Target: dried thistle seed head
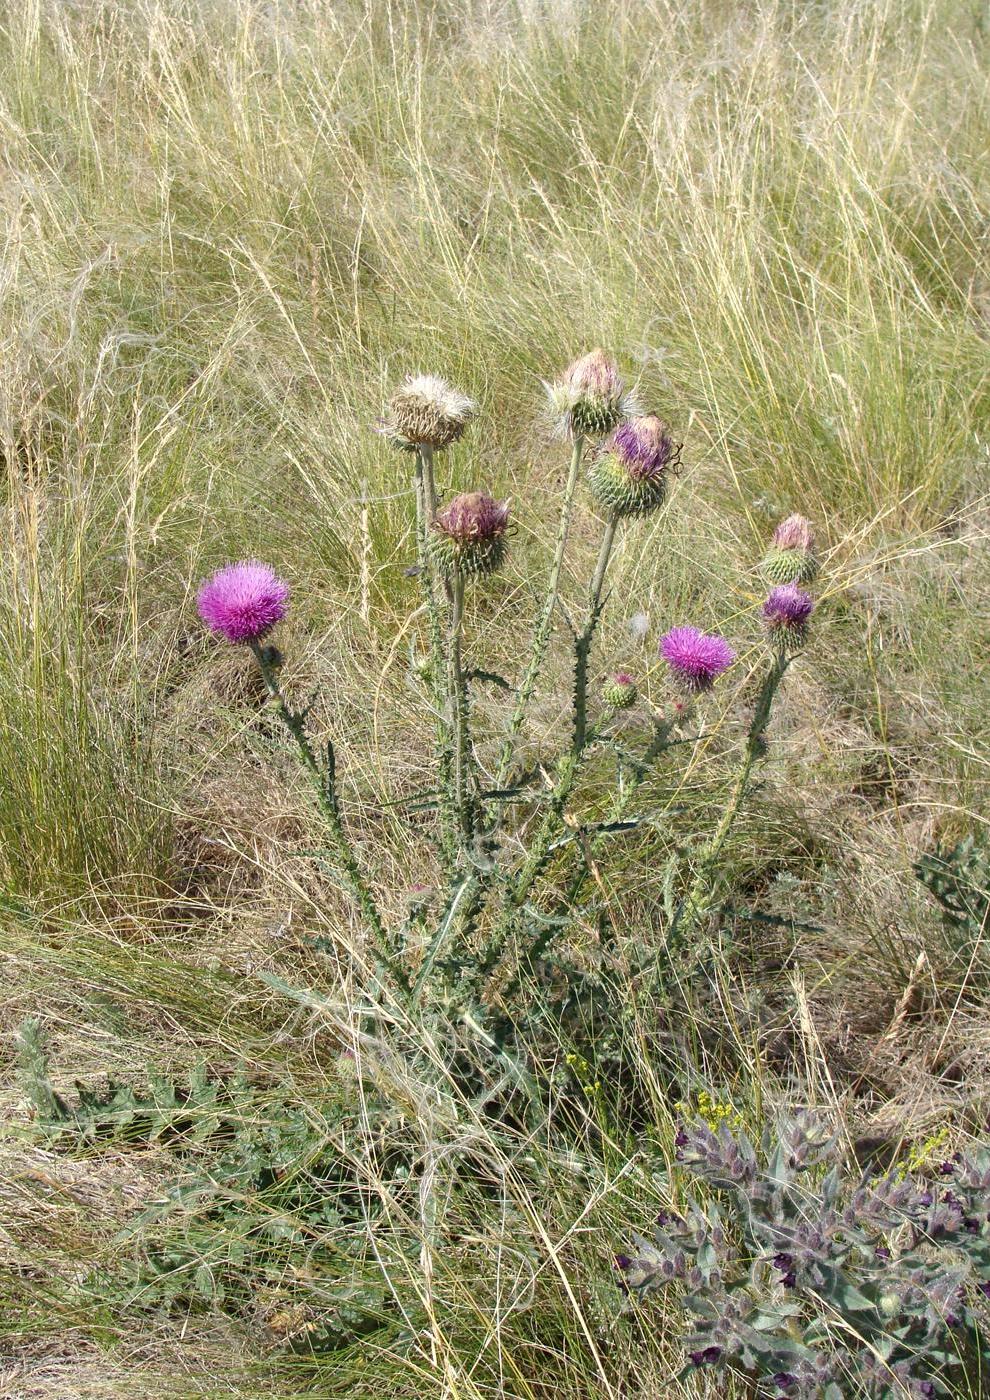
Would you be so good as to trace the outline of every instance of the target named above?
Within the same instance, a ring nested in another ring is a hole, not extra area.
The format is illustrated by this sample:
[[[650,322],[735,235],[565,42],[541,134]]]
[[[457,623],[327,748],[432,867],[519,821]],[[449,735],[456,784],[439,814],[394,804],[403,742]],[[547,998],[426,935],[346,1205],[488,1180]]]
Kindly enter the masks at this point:
[[[254,559],[227,565],[202,584],[197,600],[200,617],[210,629],[233,644],[258,642],[285,616],[289,594],[288,584],[278,576],[270,566]]]
[[[717,634],[704,634],[694,627],[685,626],[671,629],[662,637],[659,649],[660,656],[667,662],[672,678],[679,688],[691,694],[697,694],[710,690],[716,680],[735,660],[736,654],[724,638]]]
[[[800,649],[807,639],[808,625],[815,606],[811,595],[798,588],[792,583],[773,587],[762,607],[762,616],[768,639],[775,648],[786,651],[795,651]]]
[[[479,575],[494,572],[503,563],[507,548],[506,537],[509,525],[509,503],[497,501],[484,491],[459,494],[439,511],[433,524],[431,549],[438,568],[444,575]]]
[[[572,363],[556,382],[545,385],[557,430],[569,439],[586,436],[598,438],[607,435],[635,410],[633,401],[626,393],[615,361],[599,347]]]
[[[776,584],[798,583],[805,584],[812,582],[817,575],[819,566],[814,554],[814,531],[810,522],[801,515],[793,514],[779,524],[774,532],[772,549],[763,562],[762,570],[769,582]]]
[[[617,711],[623,711],[628,709],[635,703],[638,693],[636,684],[632,676],[628,672],[621,671],[616,673],[606,684],[603,689],[603,698],[607,706]]]
[[[594,461],[589,474],[589,485],[596,500],[607,513],[622,517],[648,514],[658,509],[665,499],[668,474],[679,462],[680,445],[675,443],[666,424],[656,414],[634,416],[618,426]]]
[[[420,375],[408,378],[392,396],[380,430],[393,446],[401,450],[414,451],[421,447],[444,448],[459,440],[476,411],[476,403],[439,376]]]

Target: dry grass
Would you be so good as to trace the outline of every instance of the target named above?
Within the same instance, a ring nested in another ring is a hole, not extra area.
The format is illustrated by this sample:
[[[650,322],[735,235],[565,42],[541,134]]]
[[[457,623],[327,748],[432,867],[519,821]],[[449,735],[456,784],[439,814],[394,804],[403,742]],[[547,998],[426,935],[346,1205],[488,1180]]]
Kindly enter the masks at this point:
[[[513,495],[519,528],[508,573],[471,604],[470,650],[513,672],[556,524],[552,500],[567,465],[541,422],[539,381],[590,344],[607,344],[685,439],[686,473],[664,518],[629,530],[618,554],[600,664],[631,664],[660,705],[664,680],[649,664],[661,628],[687,617],[754,642],[755,562],[773,520],[794,508],[815,518],[826,544],[819,628],[773,723],[771,760],[727,852],[739,888],[811,926],[759,936],[737,927],[705,995],[745,1070],[717,1089],[754,1118],[796,1072],[808,1096],[841,1112],[850,1134],[919,1140],[940,1124],[962,1135],[987,1114],[990,1062],[978,968],[959,966],[910,864],[934,843],[986,825],[990,763],[988,505],[990,117],[985,16],[963,0],[675,5],[664,0],[350,0],[29,2],[2,11],[0,86],[5,236],[0,273],[0,715],[0,909],[6,1032],[39,1010],[66,1080],[238,1064],[318,1097],[336,1041],[351,1036],[362,961],[351,902],[305,853],[317,840],[306,788],[288,760],[275,765],[251,667],[205,640],[191,605],[197,581],[220,560],[260,553],[293,581],[293,617],[281,640],[292,694],[320,693],[313,723],[338,741],[348,815],[388,912],[401,911],[410,878],[431,878],[419,832],[384,802],[428,783],[429,733],[407,673],[415,603],[410,482],[371,429],[388,388],[406,370],[437,369],[480,399],[479,423],[446,465],[450,487],[484,484]],[[413,1343],[303,1362],[257,1327],[164,1318],[152,1329],[49,1280],[58,1253],[65,1285],[116,1255],[115,1232],[154,1166],[135,1153],[72,1162],[32,1145],[11,1079],[3,1255],[13,1261],[0,1395],[19,1396],[173,1395],[661,1396],[678,1393],[664,1348],[617,1323],[608,1252],[650,1189],[626,1184],[627,1148],[556,1164],[558,1199],[540,1199],[488,1143],[507,1190],[486,1238],[424,1252],[396,1287],[430,1322]],[[744,644],[737,688],[665,801],[710,822],[744,717],[753,651]],[[602,875],[618,921],[657,927],[649,840]],[[539,749],[566,714],[561,638],[526,741]],[[258,979],[258,972],[307,977],[332,1000],[332,1012],[295,1007]],[[564,595],[579,599],[597,538],[588,502],[582,503]],[[625,625],[635,610],[650,612],[651,638],[642,650]],[[478,1273],[500,1282],[477,1302]],[[698,1083],[715,1071],[699,1045]]]

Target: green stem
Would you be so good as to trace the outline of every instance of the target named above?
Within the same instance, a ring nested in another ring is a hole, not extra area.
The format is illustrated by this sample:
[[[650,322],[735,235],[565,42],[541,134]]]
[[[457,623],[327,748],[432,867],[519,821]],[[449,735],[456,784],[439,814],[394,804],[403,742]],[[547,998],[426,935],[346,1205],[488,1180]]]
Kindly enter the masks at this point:
[[[445,710],[445,682],[446,663],[441,612],[436,593],[436,575],[429,552],[429,534],[436,511],[436,494],[433,473],[433,455],[431,447],[421,447],[416,454],[417,559],[419,578],[427,614],[430,646],[430,682],[436,713],[436,756],[438,783],[441,796],[439,809],[441,853],[448,868],[452,867],[456,850],[456,819],[446,796],[451,790],[453,775],[452,734]]]
[[[467,694],[463,671],[461,645],[464,605],[465,583],[463,574],[455,573],[451,581],[452,604],[448,636],[448,698],[453,721],[454,794],[461,846],[465,846],[471,838],[472,825],[469,786],[470,747],[468,727]]]
[[[380,961],[395,978],[404,991],[409,991],[409,981],[405,973],[394,965],[390,955],[388,934],[372,894],[366,882],[343,825],[336,796],[333,747],[327,744],[327,765],[322,768],[305,731],[305,717],[303,713],[291,710],[285,700],[274,667],[257,640],[249,643],[258,664],[269,695],[282,722],[295,741],[300,757],[314,784],[319,805],[327,826],[334,854],[354,898],[373,936]]]
[[[577,636],[575,646],[574,729],[571,750],[578,755],[587,744],[587,683],[590,658],[594,637],[603,607],[602,592],[608,566],[613,549],[619,516],[613,515],[606,524],[589,593],[589,615],[583,631]]]
[[[668,950],[675,936],[680,943],[693,931],[706,912],[712,891],[714,870],[747,791],[754,766],[764,751],[764,740],[774,698],[790,659],[784,652],[776,652],[760,690],[748,733],[742,761],[729,798],[715,831],[704,849],[696,875],[675,919],[668,942]]]
[[[575,438],[569,471],[564,491],[553,559],[550,572],[545,600],[535,628],[528,666],[517,693],[516,702],[505,741],[499,758],[495,786],[503,787],[511,764],[516,741],[537,683],[548,646],[558,594],[559,583],[570,527],[583,453],[584,437],[579,435]]]

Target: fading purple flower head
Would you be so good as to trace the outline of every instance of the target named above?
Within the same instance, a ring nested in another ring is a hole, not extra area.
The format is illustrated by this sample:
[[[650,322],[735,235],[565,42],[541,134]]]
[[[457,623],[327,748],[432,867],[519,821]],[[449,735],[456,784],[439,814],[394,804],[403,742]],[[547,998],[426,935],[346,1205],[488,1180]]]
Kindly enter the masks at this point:
[[[675,680],[691,693],[698,693],[710,690],[714,682],[735,660],[736,654],[724,638],[717,634],[705,634],[690,626],[672,628],[661,638],[659,652],[668,665]]]
[[[580,396],[587,395],[608,400],[621,398],[623,391],[623,385],[616,362],[602,349],[598,347],[580,357],[569,365],[561,377],[561,381],[570,391]]]
[[[655,413],[632,417],[618,426],[613,433],[609,444],[612,452],[634,480],[653,479],[669,467],[675,466],[679,449],[673,440],[666,424]]]
[[[202,584],[197,599],[199,616],[210,629],[235,644],[256,642],[263,637],[285,616],[290,587],[267,565],[254,559],[227,565]]]
[[[457,542],[486,541],[505,534],[509,519],[509,501],[499,502],[483,491],[461,493],[453,498],[436,516],[434,528]]]
[[[799,514],[792,514],[779,524],[774,531],[773,544],[779,550],[795,549],[805,553],[810,553],[814,546],[814,530],[809,520]]]

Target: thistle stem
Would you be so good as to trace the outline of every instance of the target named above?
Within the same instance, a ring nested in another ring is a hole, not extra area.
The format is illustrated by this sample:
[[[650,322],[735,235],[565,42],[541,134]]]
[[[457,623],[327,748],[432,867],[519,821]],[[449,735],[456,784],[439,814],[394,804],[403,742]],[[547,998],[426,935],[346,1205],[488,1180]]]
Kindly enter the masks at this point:
[[[336,795],[333,745],[328,743],[326,766],[321,765],[306,733],[304,713],[291,710],[287,704],[274,667],[257,641],[251,641],[250,646],[259,666],[269,696],[282,722],[294,740],[301,759],[313,782],[321,812],[325,820],[334,854],[352,894],[373,936],[380,962],[393,976],[404,991],[410,990],[408,978],[402,969],[395,966],[390,955],[388,934],[372,894],[365,880],[343,824]]]
[[[603,607],[602,592],[608,566],[613,549],[619,516],[613,514],[606,524],[589,593],[589,615],[584,628],[575,641],[574,728],[571,751],[579,755],[587,743],[587,683],[590,658],[594,637]]]
[[[466,686],[463,672],[461,644],[464,606],[465,581],[463,574],[455,573],[451,581],[452,604],[448,637],[448,695],[453,724],[454,793],[461,845],[467,844],[472,831],[471,802],[468,790],[468,775],[470,752]]]
[[[563,497],[554,554],[548,581],[546,596],[535,628],[528,666],[517,693],[516,701],[509,728],[499,759],[495,785],[502,787],[511,764],[516,741],[537,683],[548,646],[557,599],[560,578],[573,511],[573,506],[581,465],[585,438],[578,434],[574,441],[570,466]]]
[[[704,849],[697,873],[674,921],[668,944],[669,949],[675,936],[680,943],[693,931],[707,910],[713,886],[714,869],[739,811],[749,785],[754,766],[764,751],[764,740],[774,698],[790,659],[784,652],[776,652],[760,689],[746,742],[742,761],[731,792],[713,836]]]
[[[430,447],[421,447],[416,454],[417,561],[419,578],[427,614],[430,644],[430,682],[436,710],[436,752],[438,779],[441,798],[439,813],[441,851],[446,865],[452,865],[456,848],[456,820],[445,795],[450,792],[453,779],[453,758],[451,750],[451,728],[444,712],[445,700],[444,692],[446,664],[441,613],[436,590],[436,578],[429,552],[429,532],[436,514],[436,494],[433,473],[433,453]]]

